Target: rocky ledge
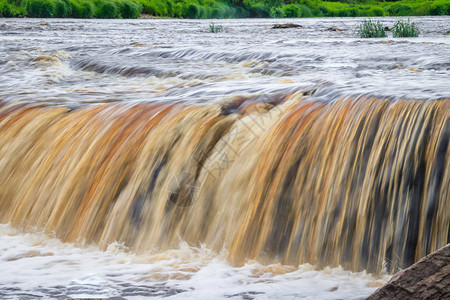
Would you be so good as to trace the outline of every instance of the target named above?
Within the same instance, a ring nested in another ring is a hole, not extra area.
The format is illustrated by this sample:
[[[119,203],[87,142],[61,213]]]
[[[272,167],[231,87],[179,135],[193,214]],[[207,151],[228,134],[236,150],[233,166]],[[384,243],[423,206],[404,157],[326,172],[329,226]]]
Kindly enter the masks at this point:
[[[290,23],[286,23],[288,24],[277,24],[273,25],[272,29],[280,29],[297,28],[301,28],[302,26],[302,25]]]
[[[390,299],[396,300],[405,299],[450,299],[450,244],[447,244],[446,246],[426,256],[408,268],[395,274],[390,281],[367,298],[367,300]]]

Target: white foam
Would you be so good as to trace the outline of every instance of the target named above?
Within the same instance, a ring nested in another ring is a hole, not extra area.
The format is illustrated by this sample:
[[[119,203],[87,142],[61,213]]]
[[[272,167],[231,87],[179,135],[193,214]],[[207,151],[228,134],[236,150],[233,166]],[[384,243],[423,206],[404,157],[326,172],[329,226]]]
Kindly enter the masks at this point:
[[[251,262],[241,267],[234,267],[227,262],[226,253],[216,254],[205,248],[190,247],[183,243],[176,249],[163,252],[138,255],[128,252],[123,245],[116,243],[110,245],[105,252],[94,246],[81,248],[69,243],[63,243],[42,233],[22,233],[9,225],[0,223],[0,298],[16,299],[20,295],[52,297],[69,297],[78,298],[95,297],[99,298],[114,297],[123,297],[129,299],[143,299],[151,296],[159,298],[166,297],[173,299],[246,299],[250,298],[263,299],[281,298],[286,299],[302,298],[307,299],[362,299],[371,293],[380,285],[388,280],[388,276],[374,277],[363,272],[353,273],[340,268],[326,268],[320,271],[307,263],[296,268],[278,265],[265,266],[257,262]]]

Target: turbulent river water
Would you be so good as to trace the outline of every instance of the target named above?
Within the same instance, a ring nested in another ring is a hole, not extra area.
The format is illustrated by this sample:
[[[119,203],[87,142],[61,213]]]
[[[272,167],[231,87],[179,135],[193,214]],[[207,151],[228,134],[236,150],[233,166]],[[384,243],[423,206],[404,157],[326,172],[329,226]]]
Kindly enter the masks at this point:
[[[390,274],[411,264],[428,253],[448,243],[450,218],[450,51],[450,17],[411,17],[421,31],[419,38],[402,38],[360,39],[354,33],[362,18],[213,20],[82,20],[60,19],[0,19],[0,299],[89,297],[106,298],[202,298],[259,299],[284,298],[327,299],[362,299],[388,280]],[[272,29],[273,24],[296,23],[302,27],[287,29]],[[221,33],[209,33],[211,23],[224,26]],[[392,27],[396,18],[379,18],[383,25]]]

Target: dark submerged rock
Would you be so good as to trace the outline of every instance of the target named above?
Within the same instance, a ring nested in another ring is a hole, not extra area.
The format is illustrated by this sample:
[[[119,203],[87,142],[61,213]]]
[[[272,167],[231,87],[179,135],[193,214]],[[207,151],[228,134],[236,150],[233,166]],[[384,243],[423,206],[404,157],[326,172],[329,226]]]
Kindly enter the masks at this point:
[[[342,31],[342,29],[340,29],[334,26],[332,26],[326,29],[328,31],[332,31],[337,32],[338,31]]]
[[[450,299],[450,244],[447,245],[423,258],[408,268],[397,273],[393,277],[388,283],[373,293],[367,300],[390,299],[394,300],[407,299]]]
[[[287,24],[277,24],[273,25],[272,29],[279,29],[296,28],[301,28],[302,26],[302,25],[290,23],[285,23]]]

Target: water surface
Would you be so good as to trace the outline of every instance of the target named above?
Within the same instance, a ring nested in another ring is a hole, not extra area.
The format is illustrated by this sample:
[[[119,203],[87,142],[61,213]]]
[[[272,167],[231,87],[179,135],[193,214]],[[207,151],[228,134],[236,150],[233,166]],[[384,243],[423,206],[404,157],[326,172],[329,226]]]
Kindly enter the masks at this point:
[[[60,103],[77,103],[115,101],[186,101],[190,103],[219,102],[230,96],[286,93],[300,89],[318,89],[316,96],[328,102],[340,96],[365,94],[395,98],[422,99],[436,99],[448,97],[450,93],[448,82],[450,75],[450,36],[443,34],[448,31],[449,17],[420,17],[412,19],[422,31],[418,38],[392,38],[391,32],[386,39],[361,39],[356,37],[355,29],[362,19],[354,18],[260,20],[126,20],[0,19],[1,46],[0,51],[0,96],[2,100],[34,101]],[[273,24],[287,22],[301,24],[303,28],[285,29],[272,29]],[[224,31],[220,33],[208,33],[211,22],[223,25]],[[397,18],[379,18],[384,25],[392,27]],[[331,31],[332,26],[340,31]]]

